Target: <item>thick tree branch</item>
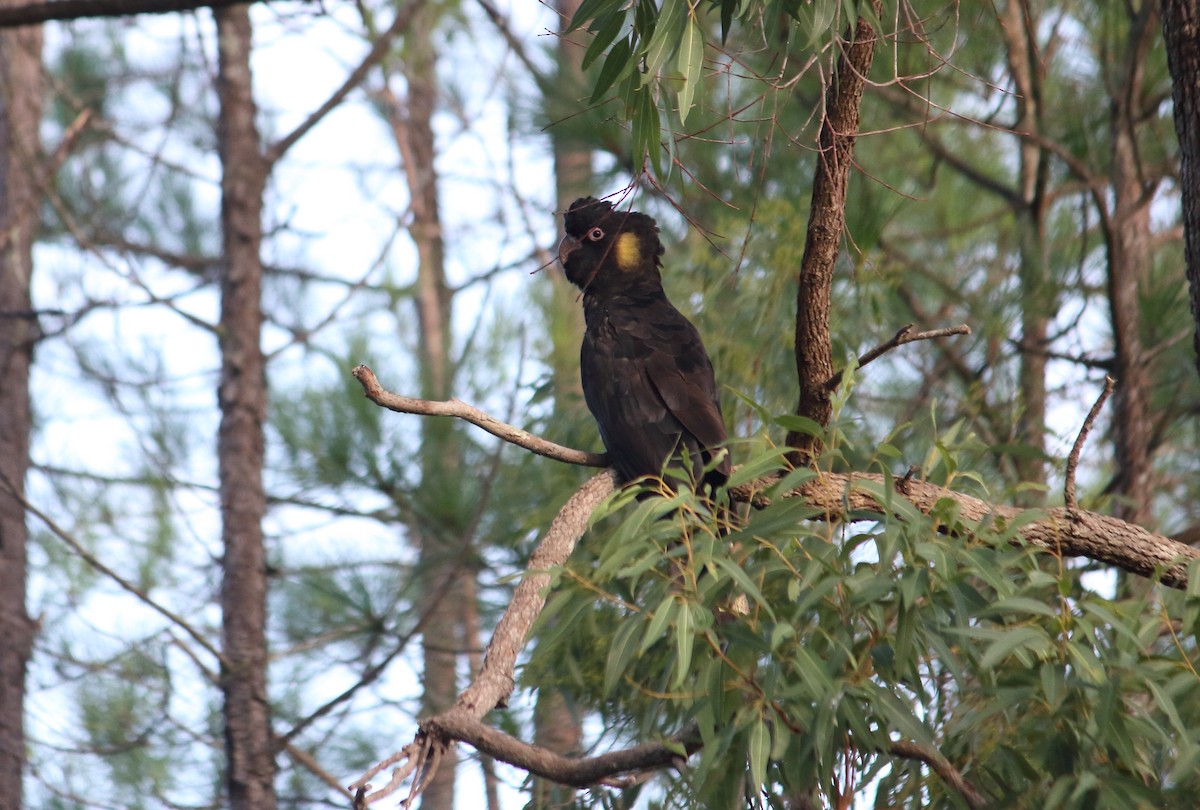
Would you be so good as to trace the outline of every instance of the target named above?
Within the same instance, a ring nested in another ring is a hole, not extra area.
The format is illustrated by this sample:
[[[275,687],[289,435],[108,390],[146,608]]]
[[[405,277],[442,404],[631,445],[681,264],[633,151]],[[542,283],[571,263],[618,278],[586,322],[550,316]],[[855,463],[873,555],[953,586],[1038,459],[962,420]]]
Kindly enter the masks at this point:
[[[1200,550],[1110,516],[1065,507],[1042,510],[1026,510],[995,504],[930,483],[907,479],[888,479],[876,473],[825,473],[789,493],[788,497],[800,497],[813,506],[825,511],[829,518],[844,520],[854,513],[889,514],[885,501],[887,481],[894,480],[893,496],[899,495],[925,514],[944,514],[947,499],[955,504],[955,523],[941,527],[956,534],[986,528],[1002,532],[1019,521],[1019,525],[1012,537],[1013,544],[1029,544],[1063,557],[1083,557],[1110,565],[1140,576],[1155,579],[1170,587],[1184,590],[1188,582],[1188,562],[1200,558]],[[759,494],[763,481],[734,488],[734,498],[766,504]]]
[[[482,722],[493,708],[505,706],[513,689],[516,662],[532,626],[544,606],[553,570],[565,563],[588,524],[592,511],[616,487],[613,473],[608,471],[590,479],[563,507],[529,561],[527,570],[492,638],[479,673],[450,709],[423,721],[413,742],[376,766],[350,786],[358,809],[394,793],[411,777],[410,801],[420,794],[448,746],[464,741],[483,753],[523,769],[533,775],[576,787],[600,784],[612,778],[670,766],[680,761],[679,746],[689,753],[696,749],[694,740],[645,744],[586,758],[566,757],[520,740]],[[1186,588],[1189,562],[1200,557],[1200,550],[1111,517],[1070,507],[1035,511],[997,505],[929,483],[865,473],[843,474],[825,473],[789,493],[824,511],[828,518],[844,520],[862,512],[887,516],[889,499],[899,495],[925,514],[954,516],[942,529],[958,535],[986,529],[1003,532],[1013,526],[1012,543],[1037,546],[1061,557],[1080,556],[1106,563],[1176,588]],[[498,437],[551,458],[581,464],[602,464],[603,457],[556,445],[505,424],[460,401],[432,402],[399,396],[383,390],[371,370],[361,365],[353,370],[368,399],[399,412],[464,418]],[[907,741],[892,741],[886,753],[924,762],[974,808],[986,805],[986,799],[938,752]],[[864,356],[867,362],[893,346],[912,340],[963,332],[961,326],[915,335],[906,326],[888,342]],[[771,481],[765,480],[733,488],[734,499],[765,505],[767,500],[758,494]],[[396,765],[388,784],[373,793],[369,779]]]
[[[0,28],[6,28],[38,24],[53,21],[71,20],[85,18],[130,16],[140,14],[163,14],[207,8],[216,9],[254,1],[250,0],[50,0],[50,2],[39,2],[0,8]]]
[[[1172,588],[1185,588],[1188,580],[1186,561],[1200,557],[1200,550],[1110,516],[1067,507],[1036,512],[995,504],[936,485],[905,478],[896,482],[895,492],[926,514],[932,513],[940,500],[951,498],[958,506],[957,520],[978,525],[989,519],[993,527],[1002,529],[1018,517],[1037,516],[1014,533],[1014,542],[1028,543],[1063,556],[1089,558],[1144,577],[1155,578]],[[383,390],[369,368],[359,365],[354,371],[369,399],[384,407],[401,412],[462,418],[509,442],[553,459],[588,466],[603,466],[604,456],[563,447],[504,423],[460,401],[432,402],[400,396]],[[866,511],[882,515],[889,514],[881,500],[869,494],[872,488],[881,494],[886,481],[880,473],[827,473],[805,484],[789,496],[803,498],[826,511],[830,517],[843,519],[853,511]],[[731,490],[736,500],[760,505],[768,503],[759,493],[772,483],[770,479],[744,484]]]
[[[446,401],[431,401],[402,396],[383,389],[371,369],[364,365],[359,365],[352,372],[361,385],[367,398],[381,406],[397,412],[422,415],[457,417],[469,422],[505,441],[524,448],[542,456],[567,463],[595,467],[606,467],[608,463],[606,455],[586,452],[566,447],[533,435],[521,429],[498,420],[488,414],[457,399]]]

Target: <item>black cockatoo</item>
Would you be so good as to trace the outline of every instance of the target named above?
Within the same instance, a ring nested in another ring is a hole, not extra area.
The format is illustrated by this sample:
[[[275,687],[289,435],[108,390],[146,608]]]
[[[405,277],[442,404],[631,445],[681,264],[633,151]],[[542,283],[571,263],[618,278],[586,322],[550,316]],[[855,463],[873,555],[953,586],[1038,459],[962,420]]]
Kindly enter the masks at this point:
[[[668,300],[662,287],[660,271],[663,249],[655,219],[639,212],[615,210],[610,203],[587,196],[572,203],[565,216],[565,232],[558,253],[568,279],[582,290],[586,329],[581,350],[581,373],[584,398],[597,423],[611,462],[623,483],[644,475],[660,475],[669,458],[677,465],[687,453],[689,484],[722,485],[732,468],[724,446],[727,438],[711,362],[697,330]],[[720,459],[708,473],[702,472],[718,455]]]

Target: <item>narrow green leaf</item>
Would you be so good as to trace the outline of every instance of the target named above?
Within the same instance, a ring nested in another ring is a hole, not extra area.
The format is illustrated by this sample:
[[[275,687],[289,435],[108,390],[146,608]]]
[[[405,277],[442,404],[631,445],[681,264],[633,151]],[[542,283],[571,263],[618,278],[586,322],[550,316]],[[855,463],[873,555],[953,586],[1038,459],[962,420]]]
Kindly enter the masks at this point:
[[[678,603],[675,594],[668,594],[654,611],[651,620],[647,623],[645,632],[638,650],[638,655],[645,653],[650,647],[662,637],[669,621],[674,617]]]
[[[687,18],[687,0],[665,0],[645,52],[645,67],[644,82],[653,80],[679,42],[681,30]]]
[[[630,37],[626,37],[616,42],[606,58],[597,78],[590,101],[594,103],[600,100],[614,83],[631,71],[635,63],[632,53],[632,47]]]
[[[625,26],[627,17],[622,13],[615,13],[597,21],[593,38],[586,51],[582,61],[582,68],[586,70],[614,42]]]
[[[1028,650],[1036,654],[1043,652],[1049,647],[1050,641],[1044,630],[1038,627],[1020,627],[1002,633],[1000,637],[990,645],[980,660],[979,669],[990,669],[1012,654],[1020,650]]]
[[[1007,596],[995,600],[986,612],[991,615],[1015,614],[1020,616],[1037,615],[1048,617],[1054,617],[1058,614],[1055,609],[1044,602],[1029,597],[1013,596]]]
[[[676,625],[676,646],[677,654],[676,667],[675,688],[681,687],[687,678],[691,663],[695,635],[690,605],[685,605],[678,611]]]
[[[692,107],[696,89],[700,82],[704,51],[703,32],[695,16],[689,15],[679,49],[677,60],[678,71],[684,79],[678,94],[679,114],[681,124],[686,124],[686,119]]]
[[[761,786],[765,784],[770,751],[770,731],[763,719],[759,717],[752,722],[748,737],[748,748],[751,784],[747,786],[751,795],[758,793]]]
[[[583,0],[563,33],[569,33],[576,30],[589,21],[594,20],[598,21],[602,18],[614,13],[623,16],[621,9],[624,4],[625,0]]]
[[[813,419],[796,415],[784,414],[775,417],[773,421],[778,425],[786,430],[822,438],[825,434],[824,428]]]
[[[774,620],[775,616],[773,611],[759,588],[740,566],[728,558],[718,557],[713,560],[718,567],[725,571],[737,584],[739,589],[754,600],[757,604],[764,608],[768,615]]]
[[[732,487],[752,481],[763,476],[780,470],[783,466],[781,459],[792,449],[788,447],[775,447],[765,452],[757,454],[733,471],[726,486]]]
[[[632,115],[632,141],[634,166],[642,167],[648,155],[656,169],[657,173],[661,176],[659,169],[661,148],[659,141],[660,129],[658,112],[650,86],[641,86],[634,94],[634,109]]]
[[[628,617],[617,630],[610,648],[605,671],[603,692],[605,696],[611,695],[632,660],[637,649],[635,638],[640,623]]]
[[[726,44],[732,20],[733,14],[737,7],[739,0],[720,0],[721,6],[720,12],[721,34],[721,38],[722,46]]]

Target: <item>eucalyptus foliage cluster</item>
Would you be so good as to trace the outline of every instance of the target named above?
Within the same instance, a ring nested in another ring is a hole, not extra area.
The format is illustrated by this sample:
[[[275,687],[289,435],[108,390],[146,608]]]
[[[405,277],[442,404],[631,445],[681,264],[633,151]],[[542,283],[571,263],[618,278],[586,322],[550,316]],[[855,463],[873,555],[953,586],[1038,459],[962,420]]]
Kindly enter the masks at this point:
[[[893,512],[891,517],[863,514],[838,523],[789,493],[817,472],[789,469],[778,449],[766,448],[750,456],[730,485],[768,476],[776,479],[759,493],[759,508],[740,508],[736,517],[694,493],[621,492],[597,511],[595,533],[559,575],[544,620],[546,629],[525,681],[558,687],[601,717],[610,742],[657,739],[680,750],[679,771],[643,791],[651,806],[794,807],[800,798],[820,795],[832,806],[873,782],[877,807],[965,807],[963,796],[905,744],[944,755],[994,806],[1076,808],[1191,807],[1200,784],[1200,678],[1195,670],[1195,632],[1200,626],[1200,587],[1121,601],[1084,585],[1082,567],[1015,541],[1022,517],[999,528],[961,520],[949,497],[929,516],[890,494],[891,486],[860,484]],[[852,448],[843,434],[821,464],[838,467]],[[889,471],[895,447],[876,446],[874,469]],[[951,436],[938,455],[952,465],[957,452]]]

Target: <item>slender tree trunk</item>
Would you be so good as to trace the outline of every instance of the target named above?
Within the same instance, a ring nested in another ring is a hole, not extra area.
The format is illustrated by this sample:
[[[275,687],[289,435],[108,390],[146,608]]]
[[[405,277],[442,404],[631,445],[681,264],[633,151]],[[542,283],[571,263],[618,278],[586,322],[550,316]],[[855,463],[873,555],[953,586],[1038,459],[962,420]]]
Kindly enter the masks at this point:
[[[860,120],[860,108],[865,79],[873,62],[877,33],[864,18],[858,18],[851,41],[849,31],[841,43],[842,52],[826,92],[824,114],[819,135],[819,151],[804,251],[799,272],[795,334],[795,357],[799,388],[796,413],[823,425],[827,425],[832,414],[831,392],[827,384],[834,375],[829,323],[833,274],[845,223],[845,202],[850,168]],[[796,450],[796,461],[807,464],[821,451],[820,443],[808,433],[790,432],[785,441]],[[881,14],[881,2],[873,0],[876,15]]]
[[[1141,338],[1139,288],[1152,260],[1150,208],[1154,188],[1143,179],[1138,152],[1136,126],[1142,112],[1145,59],[1157,27],[1157,7],[1148,3],[1131,19],[1128,48],[1111,109],[1113,210],[1111,225],[1106,236],[1108,251],[1108,290],[1114,341],[1115,373],[1118,383],[1114,398],[1115,414],[1113,436],[1115,444],[1117,502],[1113,514],[1126,521],[1147,527],[1151,517],[1151,422],[1149,400],[1149,380]]]
[[[37,222],[37,192],[33,172],[38,163],[43,81],[41,74],[42,28],[30,27],[0,32],[0,239],[4,240],[0,255],[0,810],[16,810],[22,806],[22,780],[25,761],[24,710],[26,670],[36,627],[26,612],[26,554],[27,530],[23,506],[13,494],[23,497],[25,477],[28,469],[31,420],[29,373],[38,330],[31,303],[32,244]]]
[[[1049,163],[1044,149],[1031,138],[1022,138],[1019,145],[1019,204],[1014,213],[1017,221],[1019,268],[1022,296],[1021,350],[1019,374],[1019,410],[1016,421],[1015,439],[1036,452],[1018,458],[1017,471],[1020,481],[1045,484],[1046,418],[1047,401],[1046,374],[1049,324],[1055,305],[1054,286],[1049,276],[1045,228],[1045,194]],[[1001,20],[1007,59],[1016,90],[1017,118],[1014,128],[1019,133],[1037,135],[1041,129],[1042,68],[1037,45],[1038,20],[1033,16],[1026,3],[1010,0],[1004,8]]]
[[[445,276],[443,235],[440,218],[438,179],[434,164],[436,152],[433,121],[438,94],[434,41],[438,9],[428,3],[415,13],[405,38],[404,73],[407,84],[407,103],[393,108],[394,129],[402,157],[411,203],[411,234],[418,252],[416,304],[420,335],[419,349],[422,397],[440,400],[450,398],[454,371],[451,353],[452,325],[451,321],[452,295]],[[461,488],[456,426],[450,420],[426,420],[422,425],[422,497],[428,500],[427,518],[413,531],[420,545],[419,565],[424,586],[424,607],[428,611],[422,638],[424,666],[422,714],[428,716],[450,708],[457,696],[457,668],[460,652],[466,648],[463,577],[470,576],[462,564],[465,550],[453,513],[447,506]],[[454,810],[457,767],[456,748],[445,752],[440,766],[420,797],[423,810]]]
[[[221,597],[223,650],[227,663],[221,674],[225,736],[226,778],[229,806],[235,810],[271,810],[276,804],[274,781],[276,769],[267,684],[266,609],[267,581],[262,522],[267,511],[262,478],[267,400],[264,355],[260,346],[262,321],[261,212],[266,172],[256,125],[250,66],[252,34],[247,5],[216,10],[219,58],[218,93],[220,108],[218,139],[223,171],[221,214],[223,232],[220,341],[222,368],[218,398],[221,415],[218,439],[218,454],[224,559]]]
[[[1168,64],[1172,79],[1175,129],[1180,146],[1182,206],[1185,241],[1186,274],[1189,284],[1189,297],[1195,329],[1193,341],[1197,372],[1200,373],[1200,2],[1196,0],[1162,0],[1162,20]]]

